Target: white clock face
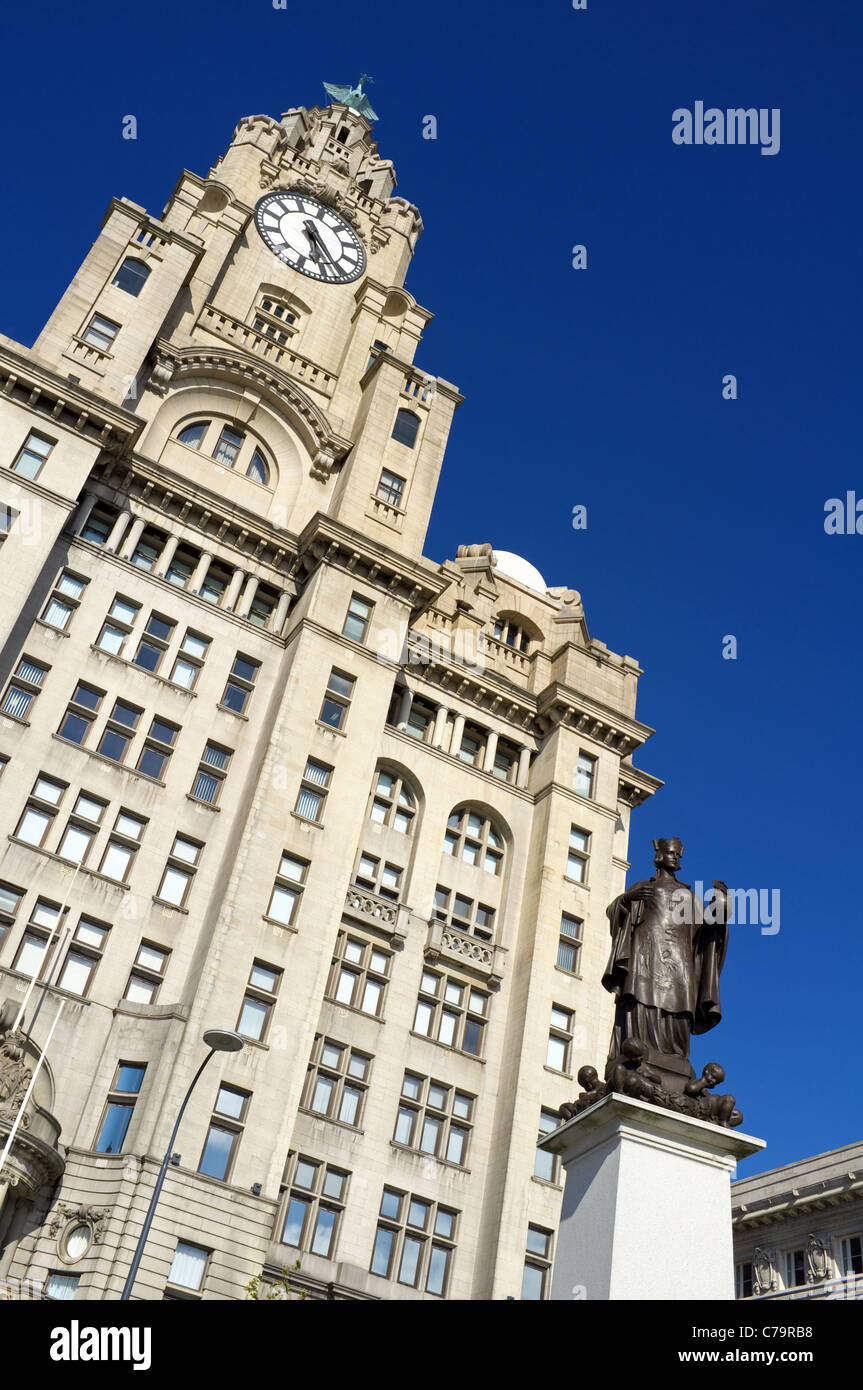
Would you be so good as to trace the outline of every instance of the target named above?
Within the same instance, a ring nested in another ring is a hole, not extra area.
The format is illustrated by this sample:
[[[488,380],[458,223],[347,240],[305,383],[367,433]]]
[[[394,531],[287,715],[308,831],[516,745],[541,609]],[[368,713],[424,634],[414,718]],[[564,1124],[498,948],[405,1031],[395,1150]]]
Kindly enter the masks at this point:
[[[265,195],[258,204],[255,213],[255,222],[259,233],[266,244],[280,259],[305,275],[326,283],[341,284],[355,280],[363,273],[366,263],[365,251],[358,236],[345,220],[312,196],[286,190]]]

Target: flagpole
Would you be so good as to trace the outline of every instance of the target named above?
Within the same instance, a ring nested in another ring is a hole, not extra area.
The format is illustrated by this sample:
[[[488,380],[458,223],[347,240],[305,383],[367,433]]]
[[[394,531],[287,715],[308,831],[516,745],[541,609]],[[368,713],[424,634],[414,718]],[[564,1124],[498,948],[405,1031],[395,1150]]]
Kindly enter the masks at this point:
[[[26,1007],[38,982],[36,973],[34,973],[26,990],[11,1031],[17,1031],[20,1024]],[[63,920],[63,915],[66,910],[69,898],[80,868],[80,860],[74,870],[63,901],[61,905],[58,920],[58,940],[59,938],[59,927]]]

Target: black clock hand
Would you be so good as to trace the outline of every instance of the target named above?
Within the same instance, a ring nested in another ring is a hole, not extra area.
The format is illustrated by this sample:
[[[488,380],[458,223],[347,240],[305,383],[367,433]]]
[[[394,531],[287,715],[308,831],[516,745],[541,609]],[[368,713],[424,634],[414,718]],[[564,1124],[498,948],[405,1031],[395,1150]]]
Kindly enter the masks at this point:
[[[311,219],[307,219],[304,225],[311,245],[314,251],[316,264],[321,265],[322,259],[335,269],[335,264],[332,259],[320,236],[314,223]]]

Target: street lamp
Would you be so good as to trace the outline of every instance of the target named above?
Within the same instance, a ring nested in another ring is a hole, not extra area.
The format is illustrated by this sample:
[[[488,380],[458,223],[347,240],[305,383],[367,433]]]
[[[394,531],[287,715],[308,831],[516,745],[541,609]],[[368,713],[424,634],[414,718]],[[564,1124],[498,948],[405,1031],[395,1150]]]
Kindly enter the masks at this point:
[[[121,1296],[121,1301],[129,1300],[158,1202],[178,1131],[189,1099],[203,1071],[215,1052],[238,1052],[244,1045],[244,1040],[238,1033],[222,1028],[206,1030],[202,1038],[210,1050],[193,1077],[182,1103],[163,1159],[129,1271]]]

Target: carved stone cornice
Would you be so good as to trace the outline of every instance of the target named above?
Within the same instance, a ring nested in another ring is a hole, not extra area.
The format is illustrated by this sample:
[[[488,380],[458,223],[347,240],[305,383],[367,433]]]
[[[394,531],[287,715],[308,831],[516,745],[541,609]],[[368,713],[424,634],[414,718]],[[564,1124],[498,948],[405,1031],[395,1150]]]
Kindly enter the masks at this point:
[[[240,350],[199,345],[178,347],[165,340],[158,340],[155,346],[155,361],[148,384],[162,396],[171,387],[187,378],[206,377],[227,381],[242,391],[252,387],[267,397],[275,409],[288,415],[313,458],[321,451],[335,460],[344,456],[352,446],[352,441],[337,434],[331,427],[324,413],[307,394],[288,374],[249,353]]]
[[[447,582],[430,562],[405,556],[371,541],[359,532],[318,511],[311,519],[297,539],[296,581],[302,585],[321,563],[337,566],[401,599],[414,611],[421,611],[440,596]],[[397,661],[400,653],[391,653]]]
[[[111,404],[87,389],[58,375],[34,359],[27,349],[19,350],[7,343],[0,343],[0,394],[92,442],[112,454],[121,454],[134,443],[145,423],[123,408]]]

